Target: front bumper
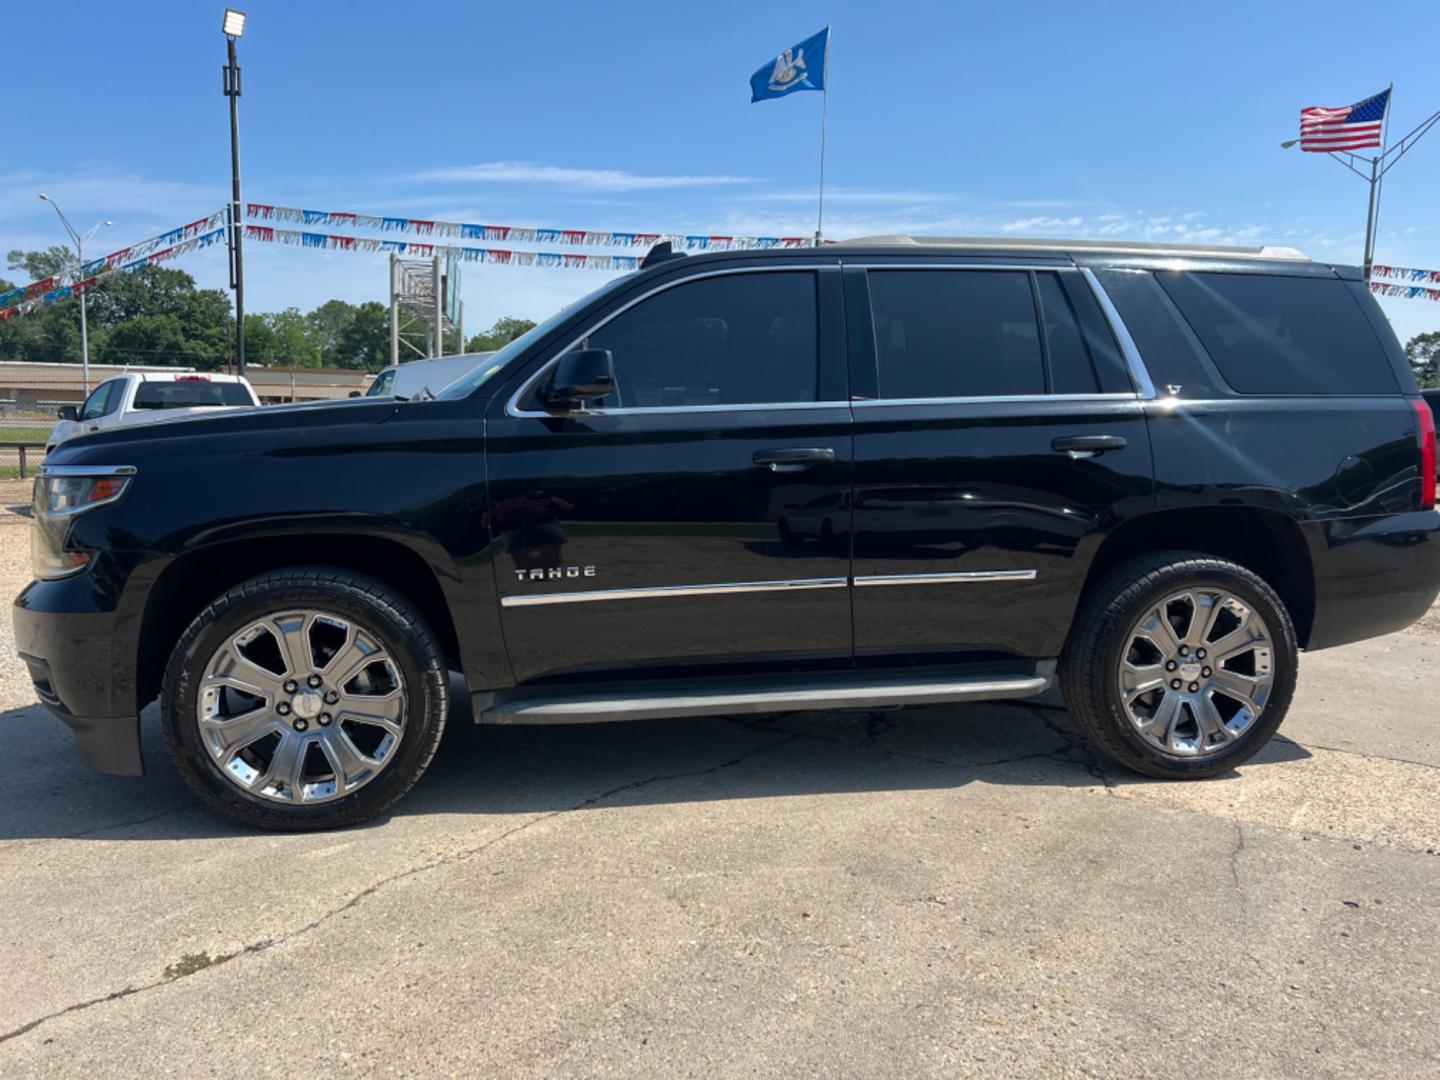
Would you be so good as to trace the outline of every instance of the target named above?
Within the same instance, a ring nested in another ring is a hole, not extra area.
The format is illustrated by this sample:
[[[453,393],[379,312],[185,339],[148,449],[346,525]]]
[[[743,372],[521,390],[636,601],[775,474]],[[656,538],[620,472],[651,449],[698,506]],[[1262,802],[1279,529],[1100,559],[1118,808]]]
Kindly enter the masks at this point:
[[[103,609],[104,594],[88,573],[67,580],[32,582],[14,602],[13,619],[17,649],[30,674],[40,701],[72,729],[78,754],[85,763],[103,772],[139,776],[143,771],[134,688],[134,650],[120,645],[116,612]]]
[[[1418,511],[1379,518],[1343,520],[1305,526],[1316,577],[1316,611],[1307,649],[1312,650],[1341,645],[1402,630],[1424,616],[1440,593],[1440,512]]]

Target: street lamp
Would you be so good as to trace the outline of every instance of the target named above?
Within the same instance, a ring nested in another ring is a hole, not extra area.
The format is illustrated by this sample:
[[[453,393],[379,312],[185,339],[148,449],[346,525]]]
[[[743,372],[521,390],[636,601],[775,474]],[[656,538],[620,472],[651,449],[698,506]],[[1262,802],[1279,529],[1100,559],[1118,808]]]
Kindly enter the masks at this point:
[[[107,220],[98,223],[83,235],[76,231],[58,205],[46,194],[42,192],[38,197],[50,204],[57,214],[75,246],[77,259],[77,279],[85,264],[83,246],[100,228],[113,225],[113,221]],[[82,289],[79,296],[82,345],[82,381],[84,394],[88,397],[89,391],[89,369],[87,311],[87,290]]]
[[[229,241],[231,286],[235,294],[236,324],[236,372],[243,376],[245,371],[244,301],[240,167],[238,120],[238,98],[241,93],[241,71],[236,58],[236,41],[243,35],[247,14],[236,9],[226,7],[222,22],[222,30],[227,40],[228,63],[223,69],[223,94],[230,100],[230,128],[232,167],[232,199],[229,216]]]

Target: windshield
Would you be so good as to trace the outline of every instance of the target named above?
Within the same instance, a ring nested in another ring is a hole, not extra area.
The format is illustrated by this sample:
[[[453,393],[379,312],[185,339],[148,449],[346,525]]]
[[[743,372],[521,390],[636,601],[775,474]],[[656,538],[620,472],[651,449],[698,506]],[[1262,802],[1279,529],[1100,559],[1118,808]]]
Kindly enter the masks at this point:
[[[243,384],[230,382],[215,382],[197,379],[187,379],[173,382],[145,382],[140,384],[135,393],[133,408],[139,410],[153,410],[179,408],[252,406],[254,402]]]
[[[628,284],[631,275],[625,273],[564,308],[507,344],[472,370],[438,392],[438,399],[457,399],[467,397],[534,343],[548,334],[578,308],[589,304],[606,294]]]
[[[366,396],[386,396],[390,393],[395,377],[395,369],[391,368],[381,372],[367,391]]]

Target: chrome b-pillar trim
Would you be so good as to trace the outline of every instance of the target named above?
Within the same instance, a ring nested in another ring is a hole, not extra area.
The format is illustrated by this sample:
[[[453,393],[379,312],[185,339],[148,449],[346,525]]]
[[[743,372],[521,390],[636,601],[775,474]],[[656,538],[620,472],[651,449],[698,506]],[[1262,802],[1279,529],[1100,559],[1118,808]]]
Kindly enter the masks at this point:
[[[1136,387],[1138,397],[1143,400],[1153,400],[1158,396],[1153,381],[1135,342],[1113,302],[1093,271],[1087,267],[1081,267],[1079,271],[1090,287],[1114,335]]]

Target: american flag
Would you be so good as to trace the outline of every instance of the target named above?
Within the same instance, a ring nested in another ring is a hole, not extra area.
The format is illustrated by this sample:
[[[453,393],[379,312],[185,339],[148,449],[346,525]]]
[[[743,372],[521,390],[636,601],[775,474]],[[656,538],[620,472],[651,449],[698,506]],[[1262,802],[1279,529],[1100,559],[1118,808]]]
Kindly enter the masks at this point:
[[[1382,146],[1382,130],[1391,90],[1387,90],[1353,105],[1339,108],[1313,107],[1302,109],[1300,116],[1300,143],[1302,151],[1319,152],[1346,151]]]

